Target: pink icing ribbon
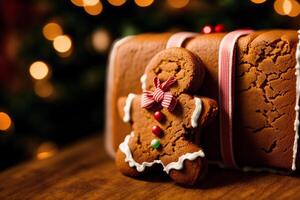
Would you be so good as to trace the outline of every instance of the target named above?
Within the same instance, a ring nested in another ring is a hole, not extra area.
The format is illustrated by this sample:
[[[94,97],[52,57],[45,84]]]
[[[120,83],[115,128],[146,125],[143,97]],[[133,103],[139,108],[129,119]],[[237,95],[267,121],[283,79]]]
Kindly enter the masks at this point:
[[[176,33],[172,35],[169,39],[167,43],[166,48],[178,47],[182,47],[185,41],[190,38],[194,37],[198,34],[197,33],[191,32],[178,32],[180,33]]]
[[[221,151],[222,157],[224,164],[230,167],[238,168],[234,157],[233,142],[233,126],[234,100],[235,78],[234,80],[235,72],[235,49],[236,43],[239,37],[246,35],[252,32],[251,30],[237,30],[227,34],[222,40],[220,45],[219,52],[219,96],[220,118],[220,135]]]
[[[170,87],[170,86],[176,82],[176,78],[175,77],[171,77],[166,80],[165,82],[161,83],[160,84],[160,80],[156,77],[154,79],[154,84],[155,88],[154,92],[145,90],[142,95],[141,100],[141,107],[144,108],[151,108],[155,103],[159,103],[164,107],[171,111],[175,108],[177,101],[175,97],[173,96],[171,92],[167,91]]]

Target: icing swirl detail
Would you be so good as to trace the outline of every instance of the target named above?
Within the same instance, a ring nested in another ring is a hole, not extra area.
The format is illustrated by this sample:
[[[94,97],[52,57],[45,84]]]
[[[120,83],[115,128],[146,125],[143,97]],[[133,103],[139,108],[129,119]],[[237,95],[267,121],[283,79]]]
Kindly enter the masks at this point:
[[[296,70],[295,74],[296,76],[296,90],[295,115],[294,128],[295,132],[293,150],[293,154],[292,169],[293,171],[296,170],[296,161],[298,144],[299,132],[299,109],[300,91],[300,30],[298,30],[298,39],[299,39],[296,52],[296,61],[297,63],[295,68]]]
[[[195,108],[192,114],[191,119],[191,124],[193,128],[196,128],[198,125],[198,120],[202,111],[202,102],[200,98],[196,97],[194,98],[195,102]]]
[[[126,136],[124,141],[119,145],[119,149],[125,154],[125,162],[128,162],[129,166],[132,167],[136,167],[136,169],[139,173],[140,172],[144,171],[145,167],[150,167],[155,164],[160,164],[163,166],[163,170],[168,174],[169,174],[170,170],[175,169],[175,170],[179,170],[183,168],[183,164],[185,160],[194,160],[199,157],[205,157],[205,155],[203,151],[201,150],[191,153],[187,153],[179,157],[179,158],[177,162],[172,162],[168,164],[165,166],[162,162],[161,160],[155,160],[152,162],[143,162],[142,164],[138,163],[134,160],[130,149],[128,145],[130,138],[134,136],[134,134],[132,131],[131,134]]]
[[[123,121],[127,123],[128,122],[130,121],[131,117],[130,113],[131,109],[131,106],[133,101],[136,96],[135,94],[131,93],[130,93],[127,98],[125,104],[124,108],[123,109],[124,112]]]

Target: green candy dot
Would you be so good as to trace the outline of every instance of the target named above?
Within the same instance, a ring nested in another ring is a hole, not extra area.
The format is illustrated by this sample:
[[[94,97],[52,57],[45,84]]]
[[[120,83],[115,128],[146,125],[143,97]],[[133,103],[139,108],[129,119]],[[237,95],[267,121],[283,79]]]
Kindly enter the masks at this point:
[[[151,142],[151,147],[155,149],[159,148],[160,146],[160,141],[157,139],[153,139]]]

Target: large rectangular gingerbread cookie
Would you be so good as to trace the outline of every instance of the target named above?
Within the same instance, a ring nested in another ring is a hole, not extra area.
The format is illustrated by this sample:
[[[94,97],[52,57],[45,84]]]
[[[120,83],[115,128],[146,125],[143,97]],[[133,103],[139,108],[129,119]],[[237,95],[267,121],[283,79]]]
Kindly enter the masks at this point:
[[[296,103],[296,51],[298,42],[297,31],[291,30],[271,30],[267,31],[255,31],[247,35],[240,37],[236,44],[235,83],[235,96],[233,128],[233,142],[234,156],[239,166],[269,167],[286,170],[295,169],[296,153],[297,149],[294,126],[296,115],[295,107]],[[168,41],[173,34],[168,32],[161,34],[144,34],[126,37],[115,44],[110,57],[107,86],[106,135],[106,146],[112,156],[130,130],[130,126],[122,121],[118,114],[117,107],[117,101],[119,97],[126,96],[130,93],[141,93],[141,78],[145,68],[151,58],[160,51],[166,48]],[[206,69],[205,79],[199,92],[203,95],[218,100],[219,96],[218,89],[218,68],[220,44],[226,33],[217,33],[213,34],[198,34],[184,41],[182,46],[197,55],[202,61]],[[201,133],[201,143],[209,159],[216,161],[222,161],[220,143],[219,118]]]

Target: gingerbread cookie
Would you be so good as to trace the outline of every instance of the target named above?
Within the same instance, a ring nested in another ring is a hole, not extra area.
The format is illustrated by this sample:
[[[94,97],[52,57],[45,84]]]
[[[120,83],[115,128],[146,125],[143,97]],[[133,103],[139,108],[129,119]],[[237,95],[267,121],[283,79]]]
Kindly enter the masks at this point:
[[[123,97],[119,99],[119,111],[124,122],[130,122],[132,125],[132,131],[120,145],[116,157],[116,163],[122,173],[129,176],[137,176],[151,172],[152,166],[157,165],[161,165],[163,169],[174,181],[178,183],[191,185],[199,182],[205,173],[207,168],[207,163],[204,152],[198,145],[194,143],[195,139],[199,134],[201,128],[211,121],[217,113],[217,104],[214,100],[204,97],[192,95],[192,93],[198,90],[204,78],[204,69],[199,58],[187,50],[182,48],[171,48],[162,51],[154,56],[146,68],[145,73],[141,80],[142,80],[144,91],[142,95],[129,94],[128,97]]]

